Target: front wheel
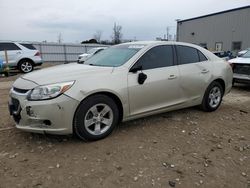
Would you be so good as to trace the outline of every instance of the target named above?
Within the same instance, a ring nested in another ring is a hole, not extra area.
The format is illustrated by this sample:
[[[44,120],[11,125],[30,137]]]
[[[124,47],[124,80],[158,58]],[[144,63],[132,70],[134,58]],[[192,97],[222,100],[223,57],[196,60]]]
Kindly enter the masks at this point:
[[[118,123],[119,115],[118,108],[115,102],[109,97],[105,95],[95,95],[88,98],[81,103],[76,112],[74,120],[74,131],[77,136],[81,139],[83,140],[92,141],[102,139],[108,136],[114,129]]]
[[[201,106],[202,110],[209,112],[215,111],[220,105],[222,101],[223,95],[224,94],[223,89],[220,83],[216,82],[212,82],[208,87],[203,98],[203,100]]]

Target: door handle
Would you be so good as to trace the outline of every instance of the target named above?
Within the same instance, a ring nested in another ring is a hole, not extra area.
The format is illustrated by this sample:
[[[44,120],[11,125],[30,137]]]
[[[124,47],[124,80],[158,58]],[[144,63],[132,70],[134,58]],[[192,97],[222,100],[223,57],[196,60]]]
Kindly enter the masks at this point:
[[[204,69],[200,72],[203,74],[205,74],[209,72],[209,70],[205,69]]]
[[[175,75],[170,75],[168,78],[168,80],[172,80],[177,78],[177,76]]]
[[[21,52],[16,52],[16,54],[21,54]]]

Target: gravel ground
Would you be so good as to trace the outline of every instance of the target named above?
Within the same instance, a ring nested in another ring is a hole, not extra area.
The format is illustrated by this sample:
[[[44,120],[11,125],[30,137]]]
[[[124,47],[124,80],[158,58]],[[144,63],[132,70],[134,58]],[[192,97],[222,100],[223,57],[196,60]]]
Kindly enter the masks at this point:
[[[191,108],[162,114],[120,124],[113,134],[101,141],[85,143],[71,136],[49,136],[22,132],[14,128],[14,122],[7,111],[8,93],[12,83],[18,76],[14,76],[7,78],[0,77],[0,184],[0,188],[29,187],[106,187],[110,188],[125,187],[175,187],[190,188],[194,187],[223,188],[250,188],[250,86],[238,85],[225,97],[221,106],[215,113],[204,113],[197,108]]]

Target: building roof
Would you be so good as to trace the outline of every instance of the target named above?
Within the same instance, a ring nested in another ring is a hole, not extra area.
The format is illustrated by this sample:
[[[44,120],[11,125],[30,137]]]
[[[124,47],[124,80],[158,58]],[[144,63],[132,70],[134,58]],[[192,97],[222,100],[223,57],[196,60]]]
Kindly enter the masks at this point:
[[[240,10],[245,9],[246,9],[250,8],[250,4],[249,6],[246,6],[232,9],[219,12],[205,15],[201,16],[188,19],[183,20],[179,20],[176,22],[180,23],[193,20],[207,17],[217,15],[226,13]]]

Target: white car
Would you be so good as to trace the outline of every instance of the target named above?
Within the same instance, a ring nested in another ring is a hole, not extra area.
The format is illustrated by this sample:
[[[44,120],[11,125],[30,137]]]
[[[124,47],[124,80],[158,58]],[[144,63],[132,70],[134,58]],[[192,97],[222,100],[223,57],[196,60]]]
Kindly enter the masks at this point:
[[[3,61],[3,63],[6,67],[6,62],[5,51],[7,51],[8,65],[10,67],[19,69],[21,72],[26,73],[31,72],[34,68],[36,66],[41,66],[43,62],[41,58],[40,53],[33,45],[28,43],[10,42],[0,42],[0,59],[4,60]]]
[[[250,48],[248,48],[239,52],[238,53],[238,57],[240,57],[249,51],[250,51]]]
[[[99,47],[95,48],[92,48],[86,53],[79,55],[78,60],[79,63],[83,63],[84,62],[89,58],[101,51],[107,48],[108,47]]]
[[[231,65],[233,69],[233,82],[236,83],[236,82],[241,83],[250,83],[250,51],[247,51],[245,54],[240,57],[239,57],[229,60],[229,62]]]
[[[126,121],[168,111],[199,105],[205,111],[214,111],[220,106],[223,96],[231,90],[232,84],[232,70],[230,65],[226,62],[205,49],[196,45],[186,43],[174,42],[152,41],[150,42],[140,42],[126,43],[113,46],[97,54],[88,60],[83,64],[75,63],[48,68],[24,75],[15,81],[10,92],[10,99],[9,106],[10,112],[16,123],[16,127],[21,130],[40,133],[63,134],[70,134],[74,133],[80,138],[86,140],[96,140],[101,139],[109,135],[114,129],[120,121]]]

